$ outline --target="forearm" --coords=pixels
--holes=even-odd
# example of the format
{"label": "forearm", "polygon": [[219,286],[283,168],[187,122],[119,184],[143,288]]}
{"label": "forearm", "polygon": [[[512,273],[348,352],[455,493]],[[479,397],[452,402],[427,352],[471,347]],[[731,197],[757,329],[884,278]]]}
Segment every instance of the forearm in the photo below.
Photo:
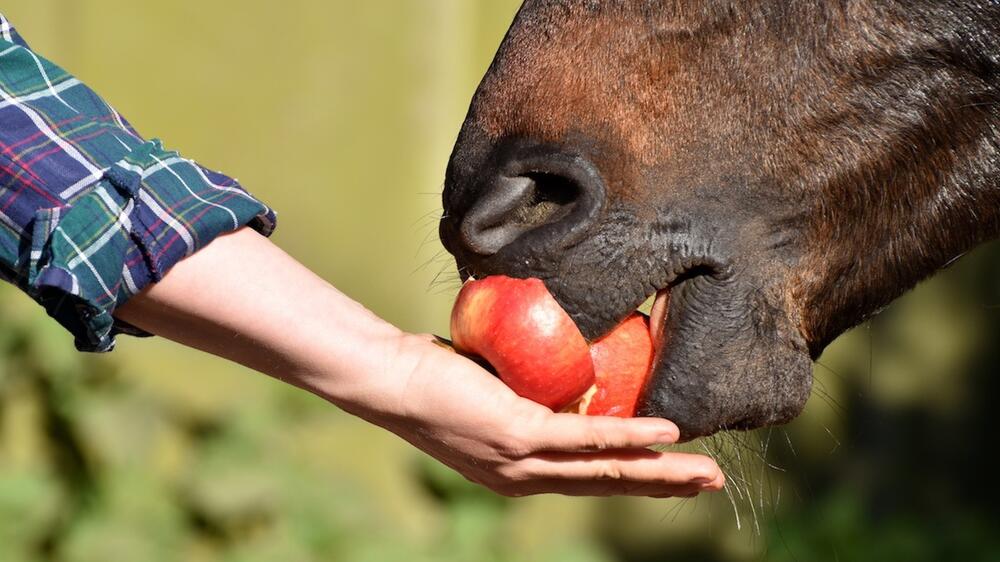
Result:
{"label": "forearm", "polygon": [[389,408],[400,382],[390,379],[398,374],[389,367],[389,359],[395,356],[404,334],[337,290],[266,239],[247,228],[219,238],[199,252],[179,263],[165,278],[119,308],[115,316],[149,332],[231,360],[310,391],[354,412],[362,402],[365,410]]}

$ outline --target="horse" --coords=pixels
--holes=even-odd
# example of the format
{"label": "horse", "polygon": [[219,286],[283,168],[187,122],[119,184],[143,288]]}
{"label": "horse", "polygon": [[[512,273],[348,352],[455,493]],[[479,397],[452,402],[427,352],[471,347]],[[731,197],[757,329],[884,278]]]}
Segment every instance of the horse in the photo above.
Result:
{"label": "horse", "polygon": [[664,304],[653,371],[642,395],[639,414],[675,420],[685,439],[785,423],[799,415],[811,391],[812,363],[839,334],[869,318],[924,279],[1000,233],[1000,1],[963,0],[525,0],[474,96],[447,168],[439,233],[463,278],[496,275],[540,278],[589,341],[602,337],[654,294]]}

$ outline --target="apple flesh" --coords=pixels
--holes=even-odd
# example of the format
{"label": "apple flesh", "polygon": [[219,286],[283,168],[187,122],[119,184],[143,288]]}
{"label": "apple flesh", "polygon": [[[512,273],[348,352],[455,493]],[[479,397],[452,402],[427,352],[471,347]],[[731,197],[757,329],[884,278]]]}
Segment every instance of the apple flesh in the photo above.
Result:
{"label": "apple flesh", "polygon": [[540,279],[515,279],[504,276],[493,276],[466,283],[459,294],[451,315],[451,330],[456,350],[481,356],[495,368],[500,378],[517,394],[558,411],[579,399],[596,381],[590,348],[572,320],[551,295]]}

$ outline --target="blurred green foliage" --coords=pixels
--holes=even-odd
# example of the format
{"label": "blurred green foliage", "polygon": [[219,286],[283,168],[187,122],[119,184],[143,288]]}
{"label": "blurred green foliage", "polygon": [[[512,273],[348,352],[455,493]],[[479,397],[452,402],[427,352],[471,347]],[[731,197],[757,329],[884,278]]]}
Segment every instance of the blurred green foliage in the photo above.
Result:
{"label": "blurred green foliage", "polygon": [[[163,341],[122,339],[115,355],[99,357],[77,355],[70,339],[31,302],[10,287],[0,287],[0,562],[125,560],[248,561],[507,561],[1000,560],[998,497],[989,452],[1000,361],[1000,247],[979,250],[834,344],[817,365],[814,396],[803,416],[785,428],[721,436],[687,447],[716,454],[731,477],[728,493],[686,501],[540,497],[509,501],[478,488],[395,438],[297,390],[232,365]],[[472,93],[517,7],[517,0],[366,0],[210,3],[187,0],[159,3],[118,0],[9,0],[2,8],[37,50],[73,71],[117,106],[142,132],[236,177],[281,212],[277,242],[350,295],[405,329],[444,333],[456,283],[435,231],[444,164]]]}

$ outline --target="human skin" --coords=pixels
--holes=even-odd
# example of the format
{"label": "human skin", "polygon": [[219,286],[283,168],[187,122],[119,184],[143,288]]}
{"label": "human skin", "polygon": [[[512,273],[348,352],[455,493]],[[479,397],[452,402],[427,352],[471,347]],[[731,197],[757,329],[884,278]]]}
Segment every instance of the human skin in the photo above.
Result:
{"label": "human skin", "polygon": [[626,419],[555,413],[516,394],[472,361],[436,346],[431,336],[406,333],[383,320],[324,281],[264,237],[247,228],[219,238],[175,267],[161,280],[117,310],[116,317],[149,332],[238,363],[304,389],[361,418],[389,430],[471,480],[507,497],[547,493],[587,496],[625,495],[658,497],[687,496],[723,488],[725,477],[715,462],[706,456],[650,450],[649,446],[673,444],[680,432],[672,422],[656,418]]}

